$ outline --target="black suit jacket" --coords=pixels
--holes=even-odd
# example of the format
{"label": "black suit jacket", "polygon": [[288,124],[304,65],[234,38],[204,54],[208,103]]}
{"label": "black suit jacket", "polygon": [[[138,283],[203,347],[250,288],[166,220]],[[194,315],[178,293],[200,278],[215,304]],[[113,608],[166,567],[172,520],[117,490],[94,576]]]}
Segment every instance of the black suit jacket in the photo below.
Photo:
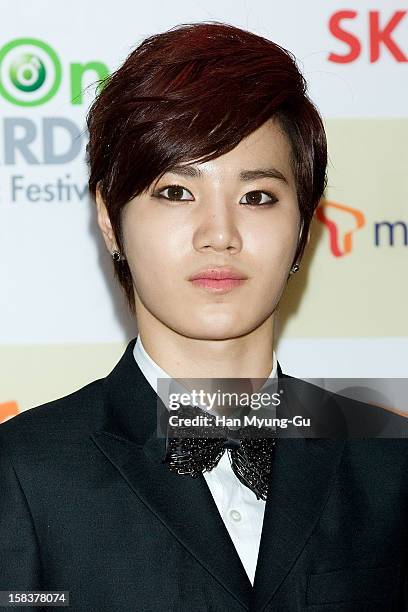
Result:
{"label": "black suit jacket", "polygon": [[26,411],[0,426],[0,590],[61,590],[70,591],[70,609],[76,612],[155,611],[190,612],[343,611],[407,611],[408,441],[403,439],[280,439],[276,447],[254,586],[250,583],[204,479],[174,474],[162,463],[166,441],[156,435],[156,395],[133,359],[134,338],[111,374],[63,398]]}

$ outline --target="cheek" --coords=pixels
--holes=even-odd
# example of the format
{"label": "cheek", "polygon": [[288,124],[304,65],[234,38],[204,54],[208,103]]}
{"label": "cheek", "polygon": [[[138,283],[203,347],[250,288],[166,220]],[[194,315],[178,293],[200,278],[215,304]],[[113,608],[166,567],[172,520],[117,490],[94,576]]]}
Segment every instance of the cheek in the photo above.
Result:
{"label": "cheek", "polygon": [[151,287],[156,287],[158,291],[164,286],[172,274],[172,270],[182,270],[180,263],[181,251],[180,246],[184,243],[179,233],[170,231],[168,226],[164,226],[161,219],[154,219],[150,214],[148,219],[144,219],[142,215],[138,215],[137,220],[133,215],[129,215],[123,227],[124,242],[128,262],[136,288]]}
{"label": "cheek", "polygon": [[292,262],[296,250],[298,239],[298,228],[296,220],[292,215],[285,218],[281,218],[275,217],[270,219],[266,222],[258,226],[257,231],[252,232],[247,241],[248,247],[253,254],[260,267],[266,274],[276,276],[278,274],[286,275],[286,269]]}

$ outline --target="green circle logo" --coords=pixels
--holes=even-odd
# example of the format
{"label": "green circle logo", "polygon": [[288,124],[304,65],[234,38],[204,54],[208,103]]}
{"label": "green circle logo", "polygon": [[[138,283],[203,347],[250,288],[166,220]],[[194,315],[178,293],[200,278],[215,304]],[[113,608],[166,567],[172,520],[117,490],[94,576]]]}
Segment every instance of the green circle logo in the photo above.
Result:
{"label": "green circle logo", "polygon": [[46,70],[44,64],[37,55],[25,53],[16,58],[12,63],[10,69],[10,78],[15,87],[22,91],[30,92],[39,89],[43,84],[46,78]]}
{"label": "green circle logo", "polygon": [[22,38],[13,40],[0,49],[0,93],[7,101],[20,106],[35,106],[43,104],[52,98],[60,86],[62,73],[61,64],[57,55],[52,48],[41,40],[29,38]]}

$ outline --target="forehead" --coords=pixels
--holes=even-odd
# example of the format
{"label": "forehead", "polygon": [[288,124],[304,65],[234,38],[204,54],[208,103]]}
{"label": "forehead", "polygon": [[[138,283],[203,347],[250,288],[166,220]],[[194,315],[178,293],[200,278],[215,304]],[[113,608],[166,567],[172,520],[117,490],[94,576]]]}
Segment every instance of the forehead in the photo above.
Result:
{"label": "forehead", "polygon": [[[203,163],[196,161],[179,165],[176,169],[185,169],[185,174],[194,178],[218,177],[241,178],[242,170],[248,170],[262,168],[272,168],[283,175],[289,184],[294,182],[290,162],[291,146],[288,138],[276,120],[270,119],[240,142],[234,149],[218,157]],[[190,169],[190,165],[195,167]]]}
{"label": "forehead", "polygon": [[270,119],[240,142],[231,153],[234,152],[240,155],[249,157],[254,156],[272,158],[277,161],[279,160],[283,163],[289,162],[291,146],[289,141],[278,121],[274,119]]}

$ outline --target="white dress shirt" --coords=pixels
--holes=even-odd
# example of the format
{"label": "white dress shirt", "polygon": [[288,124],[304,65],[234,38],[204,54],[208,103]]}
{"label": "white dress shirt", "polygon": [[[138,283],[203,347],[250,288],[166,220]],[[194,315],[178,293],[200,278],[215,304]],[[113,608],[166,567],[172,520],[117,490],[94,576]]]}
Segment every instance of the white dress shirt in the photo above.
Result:
{"label": "white dress shirt", "polygon": [[[228,453],[224,452],[217,465],[210,471],[203,474],[222,519],[252,584],[254,580],[262,529],[265,506],[265,501],[257,498],[251,490],[240,482],[231,468]],[[164,398],[169,389],[162,386],[164,381],[158,383],[158,379],[171,379],[170,375],[165,372],[150,356],[146,351],[138,334],[133,353],[135,360],[148,382],[165,403]],[[273,350],[273,369],[261,389],[269,383],[271,379],[276,379],[277,373],[277,362],[275,352]]]}

